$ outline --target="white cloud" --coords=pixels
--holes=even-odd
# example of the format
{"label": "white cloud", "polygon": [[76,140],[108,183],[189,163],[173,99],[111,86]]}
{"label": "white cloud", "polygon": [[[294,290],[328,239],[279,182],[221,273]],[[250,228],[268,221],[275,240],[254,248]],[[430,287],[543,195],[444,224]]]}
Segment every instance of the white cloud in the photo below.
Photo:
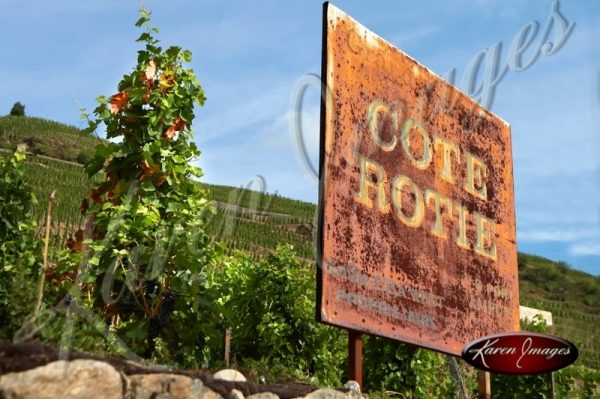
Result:
{"label": "white cloud", "polygon": [[569,251],[572,255],[585,256],[600,256],[600,243],[582,243],[578,244],[570,245]]}
{"label": "white cloud", "polygon": [[[222,97],[211,103],[210,98],[205,107],[199,113],[200,118],[195,128],[199,135],[199,141],[219,140],[231,134],[243,132],[257,132],[256,125],[267,123],[277,116],[287,105],[288,94],[286,84],[279,82],[262,88],[260,84],[243,87],[237,87],[237,93],[223,93]],[[239,101],[242,97],[246,101]]]}
{"label": "white cloud", "polygon": [[517,237],[519,241],[544,242],[544,241],[559,242],[570,242],[592,237],[599,234],[598,230],[588,229],[575,229],[553,228],[545,228],[547,229],[532,230],[518,231]]}
{"label": "white cloud", "polygon": [[[200,146],[205,153],[201,156],[199,163],[205,172],[206,181],[237,186],[244,184],[255,175],[260,174],[266,178],[269,191],[277,190],[284,195],[314,201],[316,194],[316,184],[303,164],[298,154],[295,140],[290,130],[292,110],[288,110],[273,117],[266,117],[259,122],[246,134],[232,133],[229,140],[210,140]],[[318,169],[319,117],[319,108],[315,106],[308,106],[302,112],[304,137],[309,157],[314,167]]]}
{"label": "white cloud", "polygon": [[[318,106],[313,106],[302,110],[299,116],[301,119],[301,131],[296,131],[292,124],[292,117],[297,117],[294,112],[289,112],[287,116],[288,126],[287,128],[290,133],[289,139],[294,149],[298,163],[303,164],[303,170],[308,176],[312,176],[311,168],[318,172],[318,161],[320,141],[320,110]],[[304,149],[306,152],[305,154],[302,148],[300,139],[304,142]]]}

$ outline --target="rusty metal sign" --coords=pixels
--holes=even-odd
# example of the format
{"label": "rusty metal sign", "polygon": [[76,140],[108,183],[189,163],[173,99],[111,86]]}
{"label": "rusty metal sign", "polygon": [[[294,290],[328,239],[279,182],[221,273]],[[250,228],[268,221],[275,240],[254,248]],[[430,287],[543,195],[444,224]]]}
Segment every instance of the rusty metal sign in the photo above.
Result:
{"label": "rusty metal sign", "polygon": [[323,81],[323,105],[321,111],[321,125],[318,318],[326,323],[410,343],[459,356],[464,345],[482,335],[519,330],[519,302],[510,126],[438,76],[327,2],[324,6]]}

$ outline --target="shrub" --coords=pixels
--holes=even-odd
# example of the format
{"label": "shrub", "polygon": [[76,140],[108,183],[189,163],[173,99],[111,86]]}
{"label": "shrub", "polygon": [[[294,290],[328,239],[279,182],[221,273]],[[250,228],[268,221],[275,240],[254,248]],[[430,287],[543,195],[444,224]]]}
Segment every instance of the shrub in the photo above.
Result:
{"label": "shrub", "polygon": [[251,366],[275,376],[300,379],[331,386],[339,386],[345,365],[346,336],[343,330],[318,323],[315,319],[315,302],[316,294],[315,269],[299,262],[290,246],[279,246],[275,253],[257,261],[239,252],[230,257],[224,256],[209,269],[203,297],[207,299],[200,308],[199,319],[208,342],[212,342],[211,360],[220,359],[222,335],[226,328],[231,328],[231,353],[239,365]]}
{"label": "shrub", "polygon": [[451,397],[455,388],[449,372],[449,367],[444,356],[438,353],[411,345],[393,341],[388,339],[372,336],[364,336],[364,361],[363,368],[365,372],[365,390],[372,391],[392,391],[407,397],[421,398],[446,397]]}
{"label": "shrub", "polygon": [[0,338],[11,338],[15,332],[23,322],[26,316],[32,312],[35,301],[35,288],[38,280],[40,269],[38,262],[40,258],[40,245],[34,238],[36,223],[33,217],[32,208],[36,201],[35,197],[24,178],[24,162],[26,157],[24,149],[20,148],[8,158],[0,158],[0,214]]}

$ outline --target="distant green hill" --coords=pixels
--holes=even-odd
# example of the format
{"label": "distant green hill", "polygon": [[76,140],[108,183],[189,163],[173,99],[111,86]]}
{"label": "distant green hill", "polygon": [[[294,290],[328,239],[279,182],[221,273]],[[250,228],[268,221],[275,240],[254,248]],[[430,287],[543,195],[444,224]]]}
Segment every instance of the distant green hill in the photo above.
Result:
{"label": "distant green hill", "polygon": [[[313,245],[316,206],[310,203],[286,198],[275,194],[265,194],[250,190],[224,186],[202,184],[214,201],[218,212],[208,221],[209,231],[214,239],[224,243],[229,250],[240,249],[258,256],[273,250],[278,243],[285,242],[293,244],[299,257],[309,261],[314,260]],[[538,256],[520,253],[518,259],[521,304],[553,312],[554,323],[550,332],[574,342],[581,351],[579,363],[600,370],[600,276],[594,276],[572,269],[564,263],[552,261]],[[79,211],[82,198],[91,185],[81,166],[33,155],[28,158],[28,178],[35,191],[39,201],[36,211],[41,229],[48,198],[52,190],[57,190],[58,201],[53,216],[54,245],[63,246],[68,235],[77,229],[82,220]],[[81,153],[90,154],[97,139],[83,136],[78,129],[38,118],[0,117],[0,147],[15,148],[20,139],[32,140],[40,152],[48,156],[73,160],[72,155]],[[66,152],[71,154],[71,158],[65,157]]]}
{"label": "distant green hill", "polygon": [[550,329],[551,333],[574,342],[580,350],[580,362],[586,365],[600,370],[600,276],[593,276],[581,271],[571,269],[565,262],[554,262],[545,258],[533,255],[519,253],[518,260],[520,299],[521,305],[542,309],[551,312],[554,324]]}
{"label": "distant green hill", "polygon": [[27,143],[28,151],[35,154],[48,156],[82,164],[91,156],[99,139],[82,134],[81,130],[75,127],[52,121],[34,117],[20,116],[1,116],[0,121],[0,148],[15,150],[19,143]]}

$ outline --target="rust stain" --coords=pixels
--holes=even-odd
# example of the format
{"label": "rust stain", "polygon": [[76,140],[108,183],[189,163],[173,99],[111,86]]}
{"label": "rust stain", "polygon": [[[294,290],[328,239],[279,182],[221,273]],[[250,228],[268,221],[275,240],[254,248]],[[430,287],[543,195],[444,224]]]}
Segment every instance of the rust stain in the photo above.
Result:
{"label": "rust stain", "polygon": [[324,6],[324,33],[323,76],[328,97],[322,112],[321,196],[319,309],[318,315],[322,322],[415,344],[459,356],[464,344],[480,336],[519,329],[519,307],[511,142],[509,125],[398,49],[388,43],[330,4]]}

